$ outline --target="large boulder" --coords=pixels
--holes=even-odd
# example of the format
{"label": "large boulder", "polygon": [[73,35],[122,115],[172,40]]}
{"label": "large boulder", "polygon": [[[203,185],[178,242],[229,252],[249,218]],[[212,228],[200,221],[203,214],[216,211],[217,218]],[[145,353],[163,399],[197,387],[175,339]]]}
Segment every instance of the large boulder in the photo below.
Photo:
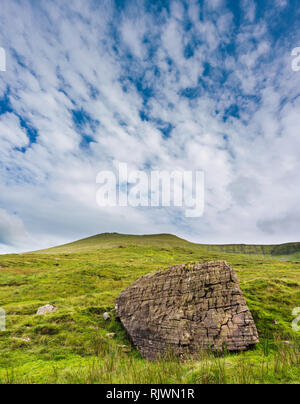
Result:
{"label": "large boulder", "polygon": [[147,359],[155,359],[169,353],[181,356],[188,354],[198,354],[200,349],[219,351],[226,349],[230,351],[241,351],[246,350],[259,342],[257,330],[254,321],[243,296],[236,273],[227,263],[223,262],[207,262],[175,266],[166,271],[161,271],[142,277],[121,293],[116,302],[116,313],[131,338],[133,343]]}

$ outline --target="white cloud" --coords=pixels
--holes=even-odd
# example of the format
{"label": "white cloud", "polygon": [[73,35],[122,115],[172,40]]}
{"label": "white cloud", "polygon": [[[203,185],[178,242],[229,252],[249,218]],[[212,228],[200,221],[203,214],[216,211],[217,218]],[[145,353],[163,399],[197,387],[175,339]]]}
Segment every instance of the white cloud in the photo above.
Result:
{"label": "white cloud", "polygon": [[25,229],[24,225],[21,219],[15,215],[8,213],[5,209],[0,208],[0,252],[5,252],[9,249],[12,251],[23,246],[27,243],[28,247],[30,243],[28,243],[30,237]]}
{"label": "white cloud", "polygon": [[8,152],[15,148],[21,148],[27,146],[29,142],[29,140],[24,131],[20,126],[20,121],[18,117],[12,113],[4,113],[0,118],[0,131],[1,135],[0,140],[0,148],[3,154]]}
{"label": "white cloud", "polygon": [[[3,2],[1,45],[6,44],[11,66],[0,78],[2,96],[8,86],[11,109],[0,116],[0,203],[4,209],[0,215],[3,243],[14,243],[25,249],[43,247],[105,231],[144,232],[171,232],[202,242],[277,242],[300,238],[292,219],[300,217],[298,184],[299,160],[299,76],[290,69],[289,50],[272,47],[267,23],[256,24],[254,2],[245,0],[244,7],[249,6],[245,22],[236,36],[232,36],[233,15],[221,1],[209,2],[214,20],[206,10],[204,21],[199,20],[199,4],[191,1],[184,12],[180,2],[174,2],[169,17],[165,11],[157,24],[157,16],[146,15],[143,9],[121,13],[117,22],[113,20],[114,10],[107,6],[86,2],[84,9],[80,0],[67,5],[51,3],[33,7],[29,3]],[[203,169],[206,174],[206,215],[198,220],[187,220],[179,211],[126,209],[99,210],[96,205],[96,174],[101,169],[110,169],[116,160],[127,162],[133,168],[141,168],[151,163],[156,169]],[[79,130],[72,119],[72,110],[84,110],[96,125]],[[35,143],[29,143],[29,135],[21,124],[20,117],[37,130],[38,136]],[[172,123],[172,136],[164,140],[158,122]],[[238,105],[240,118],[222,118],[231,105]],[[235,40],[236,54],[220,53],[219,44],[229,45]],[[94,141],[88,148],[82,148],[83,134],[92,136]],[[141,87],[146,93],[150,87],[154,96],[145,103]],[[184,20],[185,11],[192,24],[187,31]],[[139,113],[144,109],[151,121],[142,120]],[[189,98],[181,94],[187,89],[197,94]],[[184,55],[189,44],[193,52],[187,60]],[[208,64],[210,72],[206,79],[204,72]],[[206,80],[206,88],[200,86],[201,80]],[[279,227],[286,217],[286,226]]]}
{"label": "white cloud", "polygon": [[282,8],[286,7],[288,3],[288,1],[286,0],[276,0],[275,2],[277,6],[281,7]]}

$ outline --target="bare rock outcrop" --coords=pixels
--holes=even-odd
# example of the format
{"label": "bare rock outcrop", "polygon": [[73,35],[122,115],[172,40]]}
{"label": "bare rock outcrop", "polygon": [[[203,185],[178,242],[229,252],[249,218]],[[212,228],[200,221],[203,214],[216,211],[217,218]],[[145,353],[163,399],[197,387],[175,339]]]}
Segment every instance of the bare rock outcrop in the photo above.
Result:
{"label": "bare rock outcrop", "polygon": [[181,356],[187,354],[196,354],[202,349],[208,349],[214,351],[221,351],[225,349],[232,351],[241,351],[246,350],[259,342],[257,330],[254,321],[243,296],[236,273],[226,262],[207,262],[175,266],[166,271],[161,271],[142,277],[121,293],[116,302],[116,314],[129,334],[134,344],[147,359],[155,359],[166,354],[171,353]]}

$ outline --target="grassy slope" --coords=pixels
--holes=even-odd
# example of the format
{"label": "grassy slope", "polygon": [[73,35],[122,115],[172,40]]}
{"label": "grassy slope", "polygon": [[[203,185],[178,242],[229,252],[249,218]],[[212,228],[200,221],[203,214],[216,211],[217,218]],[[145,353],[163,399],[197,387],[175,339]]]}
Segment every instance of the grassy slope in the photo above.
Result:
{"label": "grassy slope", "polygon": [[238,244],[216,245],[204,245],[191,243],[176,236],[168,234],[148,235],[137,236],[133,235],[123,235],[116,233],[105,233],[78,241],[49,249],[37,252],[50,254],[57,253],[76,253],[88,251],[94,251],[100,248],[110,248],[122,245],[126,246],[133,245],[148,246],[154,245],[169,246],[190,246],[201,248],[207,251],[224,252],[228,253],[241,254],[267,255],[278,256],[289,255],[297,253],[300,253],[300,243],[289,243],[278,245],[252,245]]}
{"label": "grassy slope", "polygon": [[[300,382],[299,351],[294,347],[290,352],[274,346],[273,338],[299,342],[299,335],[291,330],[292,309],[300,305],[300,259],[297,251],[283,257],[271,256],[274,246],[206,246],[189,243],[171,235],[143,236],[123,236],[116,234],[105,234],[78,242],[48,250],[29,254],[0,256],[0,306],[7,311],[7,331],[0,333],[0,382],[148,382],[212,382],[239,381]],[[146,363],[135,350],[124,353],[124,345],[131,347],[126,335],[114,317],[106,323],[102,318],[103,312],[111,310],[120,291],[142,275],[175,264],[187,262],[226,259],[237,271],[246,300],[254,316],[261,338],[261,344],[254,350],[241,355],[227,355],[223,358],[205,357],[198,361],[180,364],[175,361],[156,363]],[[37,308],[48,303],[57,304],[58,312],[44,316],[35,316]],[[107,332],[116,332],[116,338],[110,341],[106,336]],[[286,247],[278,247],[280,252],[286,253]],[[268,345],[266,335],[272,340]],[[264,251],[265,255],[254,254]]]}

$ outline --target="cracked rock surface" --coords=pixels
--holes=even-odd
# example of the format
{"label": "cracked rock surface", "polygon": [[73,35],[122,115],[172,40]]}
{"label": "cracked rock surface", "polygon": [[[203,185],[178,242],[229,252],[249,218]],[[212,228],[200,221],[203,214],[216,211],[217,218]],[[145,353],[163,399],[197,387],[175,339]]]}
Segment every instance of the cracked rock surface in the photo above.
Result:
{"label": "cracked rock surface", "polygon": [[225,261],[218,262],[208,262],[174,266],[166,271],[159,271],[153,274],[149,274],[141,278],[121,293],[116,302],[116,313],[137,348],[146,359],[155,359],[166,354],[171,353],[181,356],[188,353],[197,354],[200,349],[239,351],[246,350],[259,342],[257,330],[254,321],[243,296],[236,273]]}

